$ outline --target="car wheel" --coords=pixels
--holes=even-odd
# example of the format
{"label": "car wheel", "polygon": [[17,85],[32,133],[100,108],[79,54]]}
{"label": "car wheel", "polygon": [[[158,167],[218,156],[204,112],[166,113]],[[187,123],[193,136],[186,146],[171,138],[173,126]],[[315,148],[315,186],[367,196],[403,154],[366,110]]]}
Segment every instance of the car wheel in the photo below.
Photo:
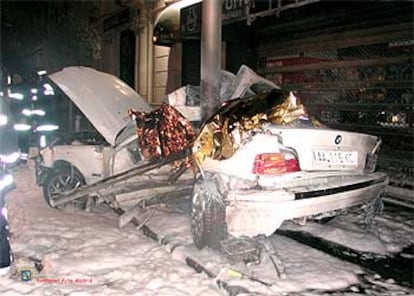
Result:
{"label": "car wheel", "polygon": [[197,180],[194,186],[193,191],[191,219],[191,230],[194,243],[197,248],[201,249],[206,246],[216,249],[220,248],[220,242],[227,237],[227,228],[225,220],[225,206],[222,195],[218,189],[217,182],[215,179],[210,176],[206,176],[205,178]]}
{"label": "car wheel", "polygon": [[[52,170],[48,175],[45,180],[43,184],[43,194],[46,201],[49,206],[53,207],[51,201],[56,201],[58,198],[56,194],[75,189],[85,184],[83,176],[75,168],[71,167],[62,167]],[[83,197],[67,203],[77,208],[84,208],[86,203],[86,197]]]}

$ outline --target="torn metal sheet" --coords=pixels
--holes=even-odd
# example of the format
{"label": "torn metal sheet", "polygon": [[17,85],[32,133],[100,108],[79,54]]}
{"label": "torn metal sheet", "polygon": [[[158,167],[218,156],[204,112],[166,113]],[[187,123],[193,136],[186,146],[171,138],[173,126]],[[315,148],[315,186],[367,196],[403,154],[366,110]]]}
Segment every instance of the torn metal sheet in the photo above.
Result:
{"label": "torn metal sheet", "polygon": [[[163,102],[172,106],[180,112],[187,119],[192,122],[201,122],[200,91],[200,86],[187,85],[181,87],[174,91],[166,95]],[[236,77],[233,73],[226,71],[221,71],[220,90],[220,96],[219,101],[224,102],[228,100],[233,96],[234,90]]]}
{"label": "torn metal sheet", "polygon": [[[271,81],[264,78],[255,73],[252,69],[245,65],[242,65],[236,75],[230,72],[221,70],[219,102],[222,104],[230,100],[238,98],[242,98],[266,92],[269,92],[274,89],[278,89],[280,88]],[[169,94],[164,98],[163,102],[172,106],[185,116],[190,122],[198,122],[201,120],[200,95],[200,86],[186,85]]]}

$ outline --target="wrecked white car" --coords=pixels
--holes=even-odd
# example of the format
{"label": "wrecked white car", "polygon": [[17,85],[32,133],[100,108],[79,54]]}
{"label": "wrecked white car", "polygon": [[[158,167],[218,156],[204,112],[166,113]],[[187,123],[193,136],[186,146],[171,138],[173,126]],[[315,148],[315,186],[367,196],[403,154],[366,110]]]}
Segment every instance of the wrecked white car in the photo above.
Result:
{"label": "wrecked white car", "polygon": [[[37,167],[46,200],[53,206],[81,199],[87,195],[102,198],[112,206],[123,210],[120,226],[124,225],[136,216],[146,196],[188,198],[192,200],[191,227],[194,242],[197,247],[224,248],[221,244],[226,238],[263,235],[269,236],[287,219],[338,215],[343,209],[375,203],[389,181],[386,175],[375,171],[376,160],[381,140],[375,136],[326,128],[312,117],[294,94],[284,92],[271,82],[259,77],[249,67],[242,66],[236,76],[226,73],[220,97],[222,105],[201,127],[199,133],[195,134],[188,120],[168,104],[164,104],[157,110],[152,110],[135,91],[113,76],[84,67],[71,67],[49,76],[87,116],[109,145],[55,145],[42,150]],[[187,91],[181,89],[165,98],[169,104],[173,101],[183,115],[193,121],[199,120],[199,108],[194,103],[186,104]],[[118,194],[130,194],[129,198],[117,198]],[[127,183],[129,176],[140,177]],[[181,171],[191,167],[185,175]],[[165,164],[173,164],[165,170]],[[174,173],[171,179],[171,166]]]}

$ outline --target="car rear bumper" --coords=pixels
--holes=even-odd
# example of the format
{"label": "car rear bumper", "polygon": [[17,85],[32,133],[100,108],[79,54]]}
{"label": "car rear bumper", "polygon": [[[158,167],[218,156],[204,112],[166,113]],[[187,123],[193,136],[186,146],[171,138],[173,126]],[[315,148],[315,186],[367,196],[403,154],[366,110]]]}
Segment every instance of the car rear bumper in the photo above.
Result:
{"label": "car rear bumper", "polygon": [[253,236],[260,234],[271,235],[285,220],[313,215],[342,209],[366,203],[378,197],[384,190],[388,182],[388,177],[382,173],[374,173],[360,176],[337,177],[330,182],[328,186],[315,185],[311,182],[307,184],[297,184],[297,186],[274,189],[269,189],[261,190],[255,189],[230,191],[226,199],[227,204],[226,209],[226,219],[228,232],[236,236],[246,235]]}

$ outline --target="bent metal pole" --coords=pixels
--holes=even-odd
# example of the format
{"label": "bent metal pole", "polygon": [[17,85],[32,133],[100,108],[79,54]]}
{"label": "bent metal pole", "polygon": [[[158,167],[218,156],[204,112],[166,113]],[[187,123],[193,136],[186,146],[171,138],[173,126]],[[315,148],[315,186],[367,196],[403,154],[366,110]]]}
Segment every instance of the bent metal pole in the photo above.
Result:
{"label": "bent metal pole", "polygon": [[204,120],[211,116],[214,110],[220,103],[219,94],[220,96],[220,81],[221,59],[221,26],[222,22],[221,18],[222,10],[222,0],[203,0],[202,7],[202,18],[201,41],[201,101],[201,114],[202,120]]}

